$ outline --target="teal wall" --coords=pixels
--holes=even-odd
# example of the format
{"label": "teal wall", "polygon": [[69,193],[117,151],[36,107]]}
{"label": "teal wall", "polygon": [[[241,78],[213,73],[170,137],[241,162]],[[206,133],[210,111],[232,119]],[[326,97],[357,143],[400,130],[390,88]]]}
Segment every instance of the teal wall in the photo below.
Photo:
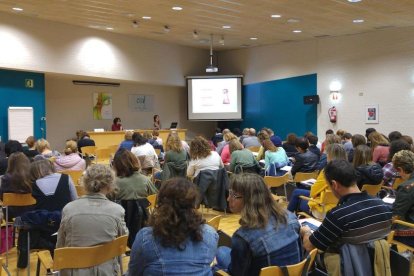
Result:
{"label": "teal wall", "polygon": [[317,95],[317,74],[311,74],[302,76],[245,85],[243,88],[243,102],[242,106],[243,110],[243,121],[239,122],[224,122],[219,124],[220,126],[233,128],[238,126],[241,130],[246,127],[252,127],[259,131],[263,127],[269,127],[274,130],[276,134],[285,140],[287,134],[292,132],[301,136],[307,131],[311,131],[317,135],[317,105],[305,105],[303,102],[303,96],[313,95]]}
{"label": "teal wall", "polygon": [[[44,129],[44,133],[46,133],[46,122],[40,119],[45,116],[45,87],[44,74],[38,73],[4,70],[0,70],[0,134],[2,141],[8,141],[8,109],[10,106],[33,107],[34,113],[34,134],[36,139],[41,138],[42,136],[42,128]],[[27,79],[32,79],[34,84],[34,88],[28,88],[24,86]]]}

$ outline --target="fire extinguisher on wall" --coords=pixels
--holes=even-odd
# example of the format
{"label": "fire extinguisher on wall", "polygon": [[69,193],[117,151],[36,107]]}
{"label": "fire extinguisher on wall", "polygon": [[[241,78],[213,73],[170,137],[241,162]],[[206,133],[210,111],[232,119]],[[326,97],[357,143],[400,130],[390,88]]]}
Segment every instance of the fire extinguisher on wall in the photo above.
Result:
{"label": "fire extinguisher on wall", "polygon": [[332,107],[328,109],[328,113],[330,121],[330,122],[335,123],[337,122],[337,111],[335,106]]}

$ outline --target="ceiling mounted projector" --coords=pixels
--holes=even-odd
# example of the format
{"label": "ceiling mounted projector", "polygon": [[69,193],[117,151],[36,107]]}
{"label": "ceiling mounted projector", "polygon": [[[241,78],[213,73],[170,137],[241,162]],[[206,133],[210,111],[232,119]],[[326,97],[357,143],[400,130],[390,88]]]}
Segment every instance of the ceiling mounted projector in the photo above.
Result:
{"label": "ceiling mounted projector", "polygon": [[210,34],[210,63],[206,68],[206,73],[214,73],[218,72],[218,67],[214,66],[213,63],[213,34]]}

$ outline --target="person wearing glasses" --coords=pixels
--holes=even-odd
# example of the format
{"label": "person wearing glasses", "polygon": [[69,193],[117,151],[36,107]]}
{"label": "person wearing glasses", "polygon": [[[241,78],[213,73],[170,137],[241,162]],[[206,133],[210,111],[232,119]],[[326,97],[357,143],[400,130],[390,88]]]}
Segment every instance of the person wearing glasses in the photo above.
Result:
{"label": "person wearing glasses", "polygon": [[300,262],[302,258],[302,251],[300,237],[300,225],[295,215],[284,209],[274,200],[270,191],[264,182],[262,177],[256,174],[245,173],[234,175],[231,180],[228,200],[230,209],[234,213],[240,213],[241,217],[239,221],[241,227],[232,235],[232,248],[226,247],[219,247],[216,257],[217,263],[214,269],[220,269],[225,270],[232,275],[259,275],[261,268],[274,265],[281,266],[291,265]]}

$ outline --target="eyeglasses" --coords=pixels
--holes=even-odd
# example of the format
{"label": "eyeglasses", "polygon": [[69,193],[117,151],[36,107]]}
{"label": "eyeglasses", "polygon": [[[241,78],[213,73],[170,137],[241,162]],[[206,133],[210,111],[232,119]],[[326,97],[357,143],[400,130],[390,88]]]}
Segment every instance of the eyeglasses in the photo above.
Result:
{"label": "eyeglasses", "polygon": [[237,194],[232,190],[229,190],[229,196],[233,198],[234,199],[240,199],[244,197]]}

